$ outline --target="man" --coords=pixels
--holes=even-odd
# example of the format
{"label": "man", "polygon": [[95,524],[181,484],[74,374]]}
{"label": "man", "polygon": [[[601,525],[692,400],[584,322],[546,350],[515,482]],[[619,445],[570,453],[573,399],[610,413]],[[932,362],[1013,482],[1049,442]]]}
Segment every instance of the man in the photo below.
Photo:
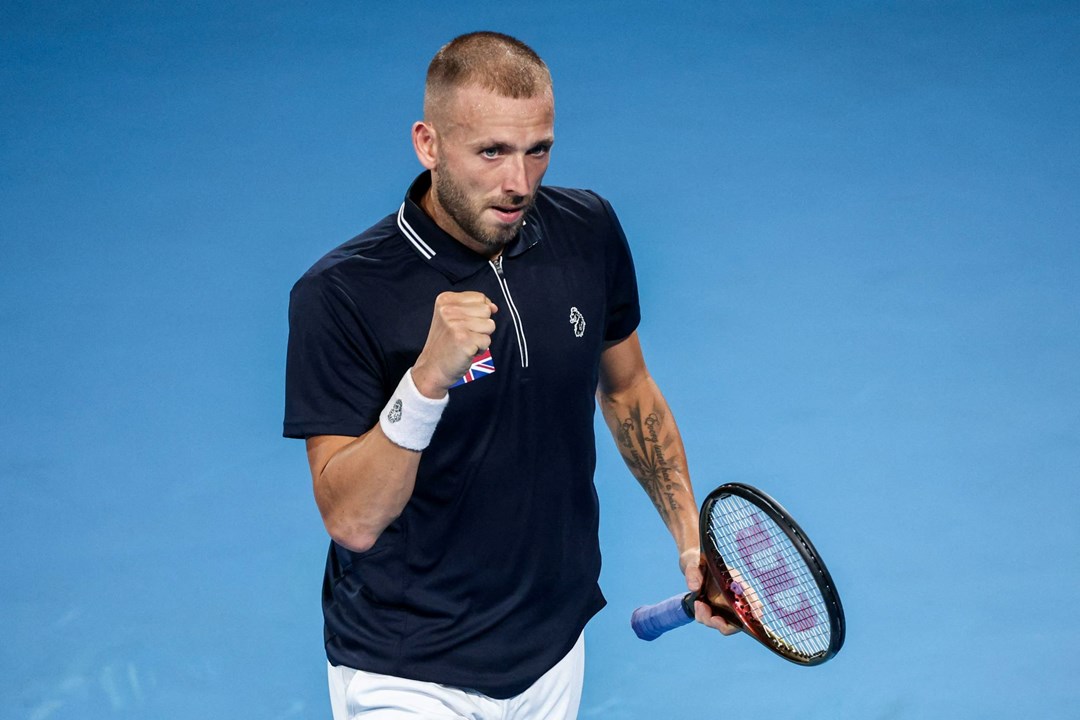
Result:
{"label": "man", "polygon": [[[636,281],[626,240],[610,205],[592,192],[541,187],[555,136],[551,75],[533,50],[505,34],[475,33],[457,38],[439,51],[428,70],[423,121],[414,124],[411,139],[424,170],[398,211],[323,258],[299,280],[291,293],[285,436],[305,438],[317,504],[331,538],[322,599],[334,718],[575,718],[581,691],[584,625],[605,603],[597,585],[600,563],[592,417],[596,397],[621,451],[674,537],[689,589],[700,587],[697,512],[679,433],[662,395],[647,372],[636,332],[639,316]],[[698,602],[698,620],[728,633],[733,630]]]}

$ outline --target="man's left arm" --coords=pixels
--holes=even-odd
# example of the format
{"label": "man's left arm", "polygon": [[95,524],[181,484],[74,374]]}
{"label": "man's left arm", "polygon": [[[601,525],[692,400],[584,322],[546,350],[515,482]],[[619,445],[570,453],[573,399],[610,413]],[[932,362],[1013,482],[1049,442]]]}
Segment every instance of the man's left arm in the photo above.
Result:
{"label": "man's left arm", "polygon": [[[702,576],[700,565],[699,528],[698,510],[687,467],[685,451],[677,425],[665,399],[646,366],[636,330],[625,339],[609,344],[602,353],[597,397],[603,415],[624,461],[650,498],[675,541],[679,554],[680,567],[685,575],[688,589],[695,592],[701,590]],[[727,634],[737,632],[736,628],[714,614],[707,603],[698,601],[695,605],[696,620]]]}

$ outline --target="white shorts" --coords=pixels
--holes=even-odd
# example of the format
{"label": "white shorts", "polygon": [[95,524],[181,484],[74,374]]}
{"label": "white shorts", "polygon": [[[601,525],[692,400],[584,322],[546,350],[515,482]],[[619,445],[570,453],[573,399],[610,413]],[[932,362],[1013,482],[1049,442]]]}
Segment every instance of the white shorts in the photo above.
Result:
{"label": "white shorts", "polygon": [[582,691],[584,671],[584,633],[571,651],[551,669],[521,694],[504,700],[491,698],[478,692],[362,671],[328,664],[328,677],[333,720],[574,720],[577,716]]}

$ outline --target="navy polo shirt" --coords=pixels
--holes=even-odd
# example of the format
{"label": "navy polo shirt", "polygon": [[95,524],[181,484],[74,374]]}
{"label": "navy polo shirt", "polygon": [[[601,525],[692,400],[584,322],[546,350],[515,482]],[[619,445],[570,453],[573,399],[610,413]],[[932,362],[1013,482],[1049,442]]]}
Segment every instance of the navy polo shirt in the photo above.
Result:
{"label": "navy polo shirt", "polygon": [[414,364],[426,340],[436,296],[445,291],[481,291],[498,306],[490,351],[495,372],[451,389],[449,402],[420,464],[413,494],[402,513],[367,552],[354,553],[331,541],[323,587],[326,648],[330,662],[368,671],[474,689],[500,699],[525,690],[570,650],[589,619],[606,604],[597,583],[600,570],[593,420],[600,354],[606,342],[630,336],[640,319],[633,263],[623,232],[609,203],[590,191],[542,187],[521,231],[495,262],[475,253],[441,230],[417,205],[431,181],[426,172],[413,184],[400,210],[320,259],[294,286],[290,299],[284,435],[297,438],[326,434],[358,436],[372,428],[404,373]]}

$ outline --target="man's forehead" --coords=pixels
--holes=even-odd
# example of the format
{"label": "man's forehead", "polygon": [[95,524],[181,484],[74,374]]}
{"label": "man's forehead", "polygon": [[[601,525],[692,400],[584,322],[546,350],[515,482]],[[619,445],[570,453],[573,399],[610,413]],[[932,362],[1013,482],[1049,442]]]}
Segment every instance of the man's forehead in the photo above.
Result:
{"label": "man's forehead", "polygon": [[553,118],[554,106],[553,92],[549,84],[540,92],[532,96],[515,98],[475,83],[452,89],[442,100],[437,108],[437,113],[452,123],[471,123],[485,119],[512,118],[542,122],[549,118]]}

